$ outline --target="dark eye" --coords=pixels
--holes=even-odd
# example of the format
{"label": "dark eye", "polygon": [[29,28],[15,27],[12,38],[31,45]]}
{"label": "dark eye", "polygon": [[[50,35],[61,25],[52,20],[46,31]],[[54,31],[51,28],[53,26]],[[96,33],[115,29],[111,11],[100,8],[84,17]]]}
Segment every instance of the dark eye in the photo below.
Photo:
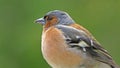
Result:
{"label": "dark eye", "polygon": [[44,19],[48,18],[47,17],[47,16],[48,15],[44,16]]}
{"label": "dark eye", "polygon": [[48,20],[52,20],[53,18],[53,16],[47,15],[43,17],[45,18],[44,19]]}

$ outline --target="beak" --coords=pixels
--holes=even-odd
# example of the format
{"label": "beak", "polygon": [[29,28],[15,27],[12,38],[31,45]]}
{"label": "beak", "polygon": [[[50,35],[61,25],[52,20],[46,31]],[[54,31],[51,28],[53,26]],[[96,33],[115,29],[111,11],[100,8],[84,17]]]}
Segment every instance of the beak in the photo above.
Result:
{"label": "beak", "polygon": [[40,18],[36,20],[35,19],[35,23],[39,23],[40,24],[45,25],[45,22],[44,18]]}

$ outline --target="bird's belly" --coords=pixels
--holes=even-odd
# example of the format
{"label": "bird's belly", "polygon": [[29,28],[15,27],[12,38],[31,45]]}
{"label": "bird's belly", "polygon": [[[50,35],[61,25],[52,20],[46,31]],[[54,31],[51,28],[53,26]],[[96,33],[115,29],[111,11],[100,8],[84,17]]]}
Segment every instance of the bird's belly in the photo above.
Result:
{"label": "bird's belly", "polygon": [[73,53],[66,50],[65,49],[65,48],[57,46],[58,45],[44,45],[42,48],[43,55],[45,59],[48,63],[49,64],[53,67],[58,68],[78,68],[75,66],[78,66],[81,62],[82,61],[79,55],[75,54],[70,54]]}
{"label": "bird's belly", "polygon": [[111,68],[109,66],[103,63],[97,61],[90,58],[88,58],[86,59],[84,55],[84,57],[79,55],[79,54],[76,53],[75,55],[75,53],[73,54],[70,53],[74,53],[73,52],[62,50],[61,51],[59,47],[52,47],[52,45],[46,45],[45,47],[44,45],[42,51],[45,59],[48,63],[50,65],[54,68]]}

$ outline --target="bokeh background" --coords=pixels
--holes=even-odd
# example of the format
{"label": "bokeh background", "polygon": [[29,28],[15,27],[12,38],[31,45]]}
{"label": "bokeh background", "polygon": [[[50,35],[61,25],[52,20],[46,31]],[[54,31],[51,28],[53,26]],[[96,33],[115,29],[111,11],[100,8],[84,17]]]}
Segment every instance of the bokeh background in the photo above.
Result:
{"label": "bokeh background", "polygon": [[56,10],[56,9],[65,11],[69,13],[76,22],[82,25],[88,29],[89,29],[96,38],[102,45],[102,46],[110,52],[116,62],[120,65],[120,0],[0,0],[0,68],[50,68],[50,67],[45,61],[42,56],[41,52],[40,43],[41,39],[42,26],[38,24],[32,23],[38,18],[44,16],[45,13],[52,10]]}

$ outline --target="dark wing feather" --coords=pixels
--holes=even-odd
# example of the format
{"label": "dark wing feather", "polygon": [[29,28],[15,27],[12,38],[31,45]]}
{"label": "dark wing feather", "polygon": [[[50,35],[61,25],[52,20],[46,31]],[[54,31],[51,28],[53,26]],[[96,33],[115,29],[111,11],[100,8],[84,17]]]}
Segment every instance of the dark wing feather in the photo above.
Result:
{"label": "dark wing feather", "polygon": [[[111,66],[111,68],[114,68],[115,63],[114,62],[112,59],[112,58],[106,50],[102,47],[100,45],[94,38],[87,35],[84,31],[80,30],[77,29],[69,26],[61,25],[57,25],[56,28],[60,29],[63,33],[66,39],[66,42],[72,47],[78,47],[82,49],[86,48],[84,49],[86,49],[86,53],[92,57],[96,60],[107,64]],[[81,46],[77,43],[81,42],[81,41],[87,44],[87,46]]]}

